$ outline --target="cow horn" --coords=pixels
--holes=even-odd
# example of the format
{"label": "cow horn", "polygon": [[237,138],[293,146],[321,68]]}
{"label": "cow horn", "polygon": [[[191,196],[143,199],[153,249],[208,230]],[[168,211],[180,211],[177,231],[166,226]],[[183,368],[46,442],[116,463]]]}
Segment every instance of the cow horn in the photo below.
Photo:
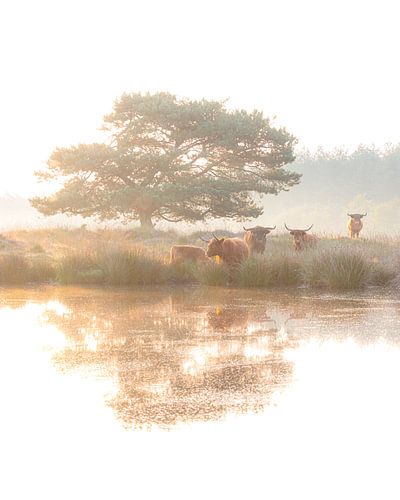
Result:
{"label": "cow horn", "polygon": [[313,223],[308,229],[304,229],[303,231],[307,232],[308,231],[313,227]]}
{"label": "cow horn", "polygon": [[219,243],[220,239],[218,239],[216,235],[213,233],[212,234],[212,235]]}
{"label": "cow horn", "polygon": [[207,243],[210,241],[206,239],[201,236],[199,236],[200,240],[202,240],[202,241]]}
{"label": "cow horn", "polygon": [[285,228],[290,232],[294,230],[289,228],[288,227],[286,224],[287,223],[284,223]]}
{"label": "cow horn", "polygon": [[276,229],[276,225],[273,227],[265,227],[264,229],[268,230],[272,230]]}
{"label": "cow horn", "polygon": [[249,231],[252,229],[250,228],[246,229],[243,225],[244,232],[245,231]]}
{"label": "cow horn", "polygon": [[362,215],[364,217],[368,214],[366,213]]}

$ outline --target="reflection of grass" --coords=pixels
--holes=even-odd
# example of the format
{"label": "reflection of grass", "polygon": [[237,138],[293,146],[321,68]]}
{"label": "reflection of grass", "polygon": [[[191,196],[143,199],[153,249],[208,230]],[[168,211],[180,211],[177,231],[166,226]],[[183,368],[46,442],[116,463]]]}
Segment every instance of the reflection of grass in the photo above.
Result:
{"label": "reflection of grass", "polygon": [[265,255],[251,258],[232,269],[213,261],[201,264],[186,263],[171,265],[167,263],[170,246],[177,243],[184,243],[204,246],[198,238],[207,234],[180,235],[173,231],[160,232],[108,230],[90,231],[85,228],[70,230],[61,228],[53,230],[22,231],[5,234],[5,247],[0,255],[0,284],[18,284],[54,281],[63,284],[122,285],[127,286],[188,283],[221,286],[231,285],[243,287],[303,286],[339,289],[358,289],[368,285],[383,286],[394,281],[400,282],[399,241],[393,238],[378,238],[371,240],[350,240],[346,238],[328,237],[320,239],[317,247],[300,252],[293,251],[290,236],[282,235],[268,237]]}

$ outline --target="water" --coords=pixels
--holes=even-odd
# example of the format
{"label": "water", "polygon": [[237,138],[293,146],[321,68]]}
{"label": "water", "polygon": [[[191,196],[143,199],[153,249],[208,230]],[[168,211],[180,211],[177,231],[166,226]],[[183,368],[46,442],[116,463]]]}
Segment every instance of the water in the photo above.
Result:
{"label": "water", "polygon": [[2,290],[0,294],[0,367],[2,406],[0,421],[1,499],[95,499],[224,498],[318,499],[399,498],[398,466],[400,443],[400,295],[378,292],[335,295],[295,291],[255,291],[182,287],[174,289],[112,290],[68,288],[52,288],[37,290]]}

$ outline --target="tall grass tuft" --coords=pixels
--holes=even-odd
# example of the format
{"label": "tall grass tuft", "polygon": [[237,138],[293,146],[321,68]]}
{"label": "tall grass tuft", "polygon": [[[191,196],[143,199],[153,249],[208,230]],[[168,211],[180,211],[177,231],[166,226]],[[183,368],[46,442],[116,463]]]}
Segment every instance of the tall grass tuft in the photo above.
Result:
{"label": "tall grass tuft", "polygon": [[105,283],[111,285],[140,285],[161,284],[167,282],[167,276],[166,267],[163,263],[148,256],[139,251],[113,250],[115,251],[106,252],[99,255],[97,264],[104,274]]}
{"label": "tall grass tuft", "polygon": [[[370,270],[370,273],[368,283],[374,286],[385,286],[393,282],[396,277],[396,272],[393,266],[389,263],[385,264],[379,263],[374,263]],[[400,272],[400,266],[399,269]]]}
{"label": "tall grass tuft", "polygon": [[197,266],[194,262],[183,262],[182,263],[168,264],[166,272],[167,282],[173,284],[188,284],[197,283],[198,279],[196,278]]}
{"label": "tall grass tuft", "polygon": [[55,281],[57,275],[55,266],[52,262],[46,259],[37,259],[30,262],[29,277],[29,282],[36,283],[46,283]]}
{"label": "tall grass tuft", "polygon": [[222,264],[217,264],[212,262],[202,264],[193,268],[193,273],[196,280],[201,284],[213,286],[225,286],[229,284],[231,279],[231,272],[226,266]]}
{"label": "tall grass tuft", "polygon": [[346,290],[359,289],[366,285],[369,277],[370,266],[367,260],[363,254],[359,252],[353,252],[346,250],[341,250],[334,252],[325,251],[321,252],[314,252],[312,258],[308,259],[306,264],[303,269],[306,284],[312,287],[325,287],[340,290]]}
{"label": "tall grass tuft", "polygon": [[61,259],[57,268],[57,279],[60,284],[104,284],[104,272],[99,268],[95,254],[91,252],[78,252],[65,256]]}
{"label": "tall grass tuft", "polygon": [[29,261],[24,257],[19,255],[13,254],[9,254],[0,256],[0,284],[8,284],[12,285],[28,283],[29,281],[29,269],[30,271]]}
{"label": "tall grass tuft", "polygon": [[234,280],[237,285],[241,287],[265,287],[271,284],[271,279],[266,260],[261,257],[252,257],[241,263],[234,274]]}
{"label": "tall grass tuft", "polygon": [[268,268],[271,278],[271,284],[281,286],[299,285],[302,281],[301,268],[301,264],[297,256],[288,255],[282,254],[284,255],[275,255],[270,258],[268,264]]}
{"label": "tall grass tuft", "polygon": [[0,256],[0,284],[5,285],[19,285],[33,283],[42,283],[52,281],[55,279],[56,275],[55,269],[51,262],[37,259],[32,261],[21,255],[15,254],[8,254]]}

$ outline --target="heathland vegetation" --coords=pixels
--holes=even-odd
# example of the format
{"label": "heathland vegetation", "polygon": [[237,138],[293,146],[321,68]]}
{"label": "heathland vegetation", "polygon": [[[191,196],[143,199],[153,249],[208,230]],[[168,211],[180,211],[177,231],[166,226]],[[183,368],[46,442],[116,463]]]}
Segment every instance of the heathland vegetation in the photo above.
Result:
{"label": "heathland vegetation", "polygon": [[[368,226],[375,218],[367,197],[383,205],[389,203],[389,211],[383,215],[387,227],[398,223],[390,204],[396,199],[400,158],[400,146],[389,146],[382,150],[361,146],[351,154],[345,151],[301,153],[295,161],[295,138],[284,128],[277,128],[259,111],[229,110],[225,102],[181,99],[168,93],[146,94],[124,94],[114,102],[113,110],[103,120],[104,142],[56,148],[50,156],[46,167],[35,173],[39,179],[53,183],[59,189],[50,195],[32,198],[31,203],[42,215],[65,215],[118,224],[138,222],[142,228],[134,230],[88,228],[19,231],[4,234],[0,242],[0,284],[16,284],[50,282],[65,284],[119,285],[128,286],[186,283],[245,287],[302,286],[338,289],[359,289],[366,286],[384,286],[399,280],[399,237],[369,237],[354,241],[338,236],[320,235],[318,246],[295,253],[289,235],[268,235],[266,252],[230,267],[216,262],[171,264],[167,261],[171,244],[205,245],[200,241],[201,231],[184,234],[171,230],[154,230],[154,222],[185,224],[238,222],[258,217],[258,223],[269,226],[286,222],[292,227],[307,227],[312,223],[317,231],[332,231],[335,235],[346,223],[346,212],[368,213]],[[274,198],[281,204],[281,217],[274,213]],[[293,207],[287,198],[293,195],[303,211]],[[328,223],[337,220],[333,228]]]}
{"label": "heathland vegetation", "polygon": [[359,289],[370,286],[390,286],[400,282],[400,265],[399,240],[395,238],[384,238],[352,240],[333,236],[320,239],[317,247],[298,252],[293,251],[291,236],[285,234],[269,235],[264,256],[252,257],[235,267],[229,268],[212,260],[204,264],[169,264],[169,251],[172,244],[193,244],[205,247],[199,238],[205,234],[200,232],[187,235],[171,232],[134,230],[130,231],[114,230],[91,231],[83,227],[79,229],[28,230],[4,233],[0,242],[0,285],[18,285],[36,283],[76,284],[85,285],[120,286],[197,284],[223,286],[252,287],[294,286],[343,290]]}

